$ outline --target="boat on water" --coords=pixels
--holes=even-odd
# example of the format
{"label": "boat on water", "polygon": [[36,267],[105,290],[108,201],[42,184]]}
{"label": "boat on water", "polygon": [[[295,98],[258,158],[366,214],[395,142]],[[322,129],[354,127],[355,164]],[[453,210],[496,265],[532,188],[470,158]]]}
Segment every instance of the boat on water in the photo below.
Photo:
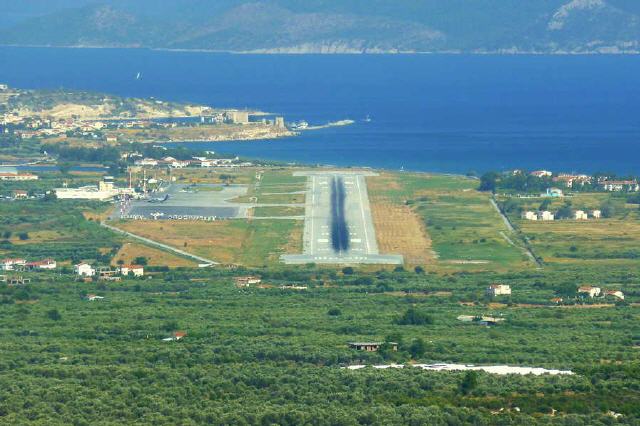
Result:
{"label": "boat on water", "polygon": [[371,117],[369,116],[371,115],[367,115],[363,120],[363,122],[364,122],[368,123],[372,121]]}
{"label": "boat on water", "polygon": [[302,121],[291,123],[290,128],[294,130],[303,130],[308,128],[309,127],[309,123],[303,120],[304,121]]}

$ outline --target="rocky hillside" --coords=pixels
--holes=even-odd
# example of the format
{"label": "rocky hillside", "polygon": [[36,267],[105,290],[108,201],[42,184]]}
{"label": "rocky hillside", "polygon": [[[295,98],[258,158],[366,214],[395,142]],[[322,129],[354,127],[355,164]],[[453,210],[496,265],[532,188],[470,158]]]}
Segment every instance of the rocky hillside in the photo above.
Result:
{"label": "rocky hillside", "polygon": [[[640,2],[633,0],[471,0],[366,0],[173,0],[169,2],[150,0],[108,0],[93,4],[88,0],[66,8],[54,8],[46,13],[33,14],[29,6],[37,0],[24,0],[23,6],[12,5],[15,15],[24,17],[0,29],[0,45],[141,47],[246,52],[277,53],[467,52],[472,53],[498,52],[503,53],[638,53],[640,49]],[[26,8],[21,16],[15,9]]]}

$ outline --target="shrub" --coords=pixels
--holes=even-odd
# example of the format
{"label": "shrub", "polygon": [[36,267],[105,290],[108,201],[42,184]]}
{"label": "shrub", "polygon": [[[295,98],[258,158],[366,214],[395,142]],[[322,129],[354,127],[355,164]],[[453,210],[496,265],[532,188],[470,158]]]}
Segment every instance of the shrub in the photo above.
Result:
{"label": "shrub", "polygon": [[433,319],[431,316],[424,312],[419,311],[412,307],[411,307],[398,319],[397,323],[400,325],[424,325],[433,324]]}

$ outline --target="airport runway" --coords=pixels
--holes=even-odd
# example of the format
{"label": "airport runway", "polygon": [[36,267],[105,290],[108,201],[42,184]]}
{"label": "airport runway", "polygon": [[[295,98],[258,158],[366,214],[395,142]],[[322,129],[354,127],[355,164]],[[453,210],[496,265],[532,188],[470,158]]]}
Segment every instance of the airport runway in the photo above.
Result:
{"label": "airport runway", "polygon": [[336,172],[311,172],[306,175],[308,179],[305,212],[304,243],[302,255],[282,255],[282,261],[288,264],[316,263],[321,264],[403,264],[403,258],[399,255],[383,255],[379,254],[370,208],[364,173]]}

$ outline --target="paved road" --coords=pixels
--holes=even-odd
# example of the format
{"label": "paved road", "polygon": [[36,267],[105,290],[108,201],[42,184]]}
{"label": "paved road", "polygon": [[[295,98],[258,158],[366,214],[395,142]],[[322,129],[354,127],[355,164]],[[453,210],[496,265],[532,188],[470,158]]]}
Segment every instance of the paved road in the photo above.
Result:
{"label": "paved road", "polygon": [[[362,263],[379,264],[402,264],[404,259],[400,255],[380,255],[378,248],[372,219],[364,174],[352,172],[311,172],[308,176],[305,217],[303,255],[285,255],[281,257],[285,263],[292,264],[317,263],[338,264]],[[343,180],[346,194],[344,218],[347,224],[349,236],[349,248],[343,252],[336,252],[332,245],[331,225],[332,221],[331,208],[331,189],[333,180],[339,177]]]}

